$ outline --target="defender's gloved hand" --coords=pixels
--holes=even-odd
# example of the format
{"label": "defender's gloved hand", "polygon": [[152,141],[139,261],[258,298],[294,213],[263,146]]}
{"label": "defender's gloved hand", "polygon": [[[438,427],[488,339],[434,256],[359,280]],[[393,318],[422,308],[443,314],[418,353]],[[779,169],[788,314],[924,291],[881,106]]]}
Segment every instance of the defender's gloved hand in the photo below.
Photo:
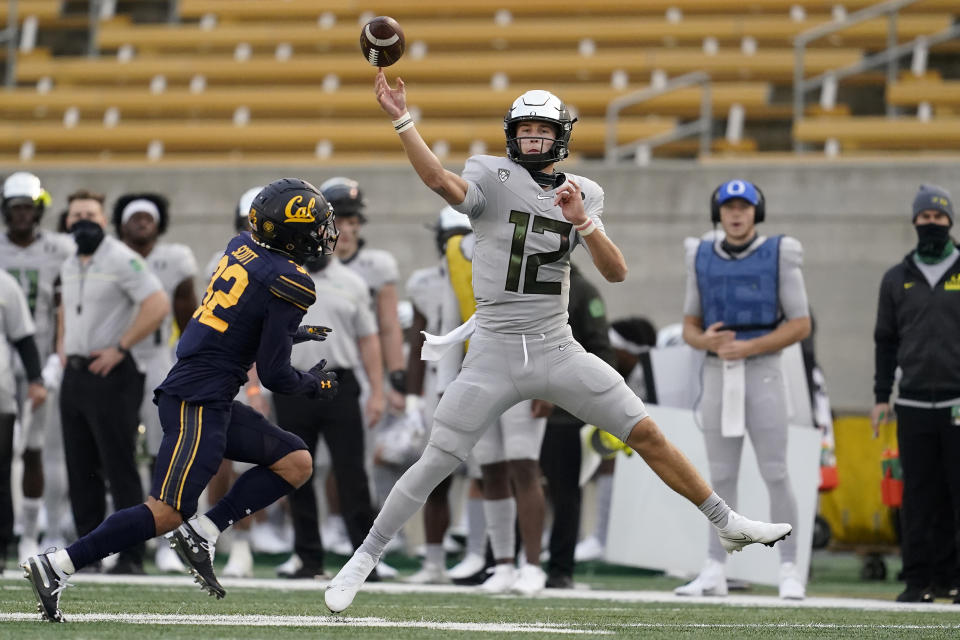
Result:
{"label": "defender's gloved hand", "polygon": [[298,344],[303,342],[312,340],[321,342],[325,340],[332,329],[328,327],[311,325],[300,325],[293,338],[293,344]]}
{"label": "defender's gloved hand", "polygon": [[324,358],[307,372],[318,380],[318,387],[314,397],[321,399],[331,399],[336,396],[339,386],[336,373],[325,371],[326,360]]}

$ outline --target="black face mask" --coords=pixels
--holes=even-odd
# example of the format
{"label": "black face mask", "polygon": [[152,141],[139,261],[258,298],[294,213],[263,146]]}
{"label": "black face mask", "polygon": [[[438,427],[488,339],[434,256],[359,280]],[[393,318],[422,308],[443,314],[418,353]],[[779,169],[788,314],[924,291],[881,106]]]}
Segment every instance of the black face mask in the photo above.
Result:
{"label": "black face mask", "polygon": [[942,256],[947,244],[950,240],[950,227],[938,224],[930,223],[915,226],[918,238],[917,252],[920,257],[925,258],[938,258]]}
{"label": "black face mask", "polygon": [[78,255],[84,256],[93,254],[104,238],[104,230],[100,225],[90,220],[80,220],[71,225],[70,232],[74,237],[78,250]]}
{"label": "black face mask", "polygon": [[323,271],[328,266],[330,259],[330,255],[319,254],[307,258],[304,262],[304,266],[312,273],[317,273]]}

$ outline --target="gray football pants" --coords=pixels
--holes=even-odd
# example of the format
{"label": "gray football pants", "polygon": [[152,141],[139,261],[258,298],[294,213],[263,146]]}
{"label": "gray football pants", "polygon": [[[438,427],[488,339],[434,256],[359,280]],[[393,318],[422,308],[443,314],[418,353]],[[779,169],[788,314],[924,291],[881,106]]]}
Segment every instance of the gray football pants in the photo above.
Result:
{"label": "gray football pants", "polygon": [[376,519],[373,528],[381,538],[391,539],[405,522],[416,513],[431,491],[465,459],[482,434],[505,411],[522,400],[541,399],[554,403],[587,423],[596,425],[625,441],[636,424],[648,415],[642,401],[629,389],[621,376],[601,359],[587,352],[573,339],[569,325],[552,333],[531,335],[501,334],[478,328],[473,336],[459,376],[446,390],[436,410],[430,440],[424,454],[397,482]]}
{"label": "gray football pants", "polygon": [[[787,522],[797,528],[797,507],[788,475],[787,460],[787,442],[788,438],[786,398],[779,353],[749,358],[745,364],[745,426],[756,454],[759,470],[769,492],[771,522]],[[703,390],[701,404],[704,435],[712,485],[715,492],[724,498],[731,508],[736,509],[738,479],[743,441],[743,437],[722,437],[721,431],[722,361],[718,358],[707,357],[703,371]],[[795,562],[797,535],[792,535],[778,544],[782,562]],[[718,538],[715,528],[710,526],[709,558],[724,562],[727,555]]]}

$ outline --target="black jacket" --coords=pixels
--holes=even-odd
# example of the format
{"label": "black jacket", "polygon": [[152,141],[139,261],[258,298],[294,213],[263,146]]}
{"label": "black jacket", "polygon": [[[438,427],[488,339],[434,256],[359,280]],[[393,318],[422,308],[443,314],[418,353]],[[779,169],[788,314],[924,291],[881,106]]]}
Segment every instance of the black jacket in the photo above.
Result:
{"label": "black jacket", "polygon": [[915,263],[912,252],[901,262],[886,272],[881,283],[875,332],[875,402],[887,402],[891,393],[896,367],[901,366],[902,376],[899,385],[901,398],[932,403],[960,397],[960,290],[960,259],[950,267],[933,289]]}

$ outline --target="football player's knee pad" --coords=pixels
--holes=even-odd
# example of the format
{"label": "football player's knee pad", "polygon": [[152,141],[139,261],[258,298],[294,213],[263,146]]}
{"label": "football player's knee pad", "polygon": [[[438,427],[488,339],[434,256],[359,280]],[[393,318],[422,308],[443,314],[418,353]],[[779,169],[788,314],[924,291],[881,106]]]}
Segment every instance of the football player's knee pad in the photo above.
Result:
{"label": "football player's knee pad", "polygon": [[479,428],[472,431],[462,431],[451,426],[435,417],[428,444],[427,450],[433,447],[454,457],[460,462],[465,461],[484,430]]}
{"label": "football player's knee pad", "polygon": [[434,413],[434,422],[445,426],[456,431],[465,433],[478,432],[477,438],[487,424],[500,415],[503,411],[497,411],[491,415],[491,409],[503,399],[498,398],[488,389],[476,383],[458,379],[451,384],[444,393]]}

